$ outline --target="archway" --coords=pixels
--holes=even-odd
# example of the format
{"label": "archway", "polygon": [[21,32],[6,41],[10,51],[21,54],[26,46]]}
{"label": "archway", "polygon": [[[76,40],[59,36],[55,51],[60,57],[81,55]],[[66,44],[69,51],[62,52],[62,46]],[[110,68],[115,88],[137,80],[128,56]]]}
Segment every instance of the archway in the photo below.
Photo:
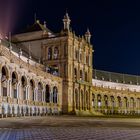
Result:
{"label": "archway", "polygon": [[46,85],[46,92],[45,96],[45,100],[48,104],[50,101],[50,86],[48,85]]}
{"label": "archway", "polygon": [[2,73],[1,80],[1,88],[2,92],[1,90],[2,96],[5,96],[6,97],[8,93],[7,92],[8,86],[7,81],[8,83],[8,70],[6,66],[3,66],[1,72]]}
{"label": "archway", "polygon": [[108,108],[108,96],[106,95],[104,95],[104,102],[105,108]]}
{"label": "archway", "polygon": [[35,88],[35,82],[32,78],[30,81],[30,87],[29,98],[31,101],[35,101],[35,90],[34,92]]}
{"label": "archway", "polygon": [[21,98],[22,100],[26,100],[27,98],[27,78],[24,76],[22,76],[21,79]]}
{"label": "archway", "polygon": [[95,96],[93,92],[92,94],[92,108],[96,107],[95,106]]}
{"label": "archway", "polygon": [[99,93],[97,96],[97,104],[98,108],[100,108],[102,103],[101,100],[101,95]]}
{"label": "archway", "polygon": [[17,91],[18,89],[17,85],[18,87],[17,83],[18,85],[18,76],[16,72],[13,72],[12,75],[12,97],[16,99],[18,98]]}
{"label": "archway", "polygon": [[42,102],[42,100],[43,94],[42,96],[43,92],[43,85],[40,81],[38,84],[38,101]]}

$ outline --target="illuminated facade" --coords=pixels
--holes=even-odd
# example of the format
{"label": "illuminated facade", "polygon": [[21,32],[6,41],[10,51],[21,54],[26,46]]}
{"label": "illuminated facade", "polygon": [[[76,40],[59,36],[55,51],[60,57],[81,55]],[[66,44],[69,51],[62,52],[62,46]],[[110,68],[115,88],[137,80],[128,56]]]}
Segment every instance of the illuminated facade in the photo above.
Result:
{"label": "illuminated facade", "polygon": [[85,115],[84,114],[96,115],[111,114],[140,114],[140,88],[139,84],[140,78],[133,76],[129,76],[118,74],[93,70],[92,64],[93,56],[93,47],[90,42],[91,35],[88,29],[84,36],[78,37],[70,28],[70,24],[71,20],[66,12],[63,21],[64,27],[60,33],[54,33],[47,28],[45,21],[43,25],[37,19],[34,24],[21,33],[17,34],[12,37],[12,45],[9,41],[1,40],[0,47],[0,68],[1,72],[0,95],[0,112],[1,116],[10,116],[33,115],[57,114],[62,113]]}

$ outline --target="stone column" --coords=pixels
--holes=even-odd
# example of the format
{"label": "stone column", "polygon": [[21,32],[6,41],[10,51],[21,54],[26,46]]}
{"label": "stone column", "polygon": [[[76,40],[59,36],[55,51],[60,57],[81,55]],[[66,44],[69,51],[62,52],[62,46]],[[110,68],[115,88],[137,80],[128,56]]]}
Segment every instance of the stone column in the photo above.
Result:
{"label": "stone column", "polygon": [[34,96],[33,100],[36,101],[36,88],[34,88],[34,92],[33,90],[34,94]]}
{"label": "stone column", "polygon": [[9,78],[6,82],[8,83],[6,83],[7,85],[7,97],[11,96],[10,95],[10,87],[9,80],[10,82]]}
{"label": "stone column", "polygon": [[12,97],[12,81],[13,80],[9,79],[9,97],[13,98]]}
{"label": "stone column", "polygon": [[42,90],[41,93],[41,98],[42,98],[41,102],[44,102],[44,90]]}
{"label": "stone column", "polygon": [[36,90],[35,95],[36,99],[34,100],[38,101],[38,88],[36,88],[35,92]]}
{"label": "stone column", "polygon": [[17,90],[17,95],[18,99],[21,99],[21,84],[19,82],[17,85],[18,89]]}
{"label": "stone column", "polygon": [[25,87],[26,95],[26,100],[28,100],[28,86]]}

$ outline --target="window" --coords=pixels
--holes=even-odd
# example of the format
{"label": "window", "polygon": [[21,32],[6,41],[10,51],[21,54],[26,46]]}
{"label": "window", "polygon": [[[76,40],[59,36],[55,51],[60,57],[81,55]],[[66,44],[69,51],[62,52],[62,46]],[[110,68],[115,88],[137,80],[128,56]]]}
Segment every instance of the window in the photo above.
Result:
{"label": "window", "polygon": [[77,70],[78,69],[74,68],[74,78],[76,81],[77,77]]}
{"label": "window", "polygon": [[88,81],[87,74],[87,72],[85,72],[85,81]]}
{"label": "window", "polygon": [[58,59],[58,53],[59,55],[58,47],[55,47],[54,50],[54,59]]}
{"label": "window", "polygon": [[75,57],[77,61],[78,59],[78,51],[76,49]]}
{"label": "window", "polygon": [[51,60],[52,58],[52,48],[49,48],[48,51],[48,60]]}
{"label": "window", "polygon": [[81,69],[80,72],[80,80],[83,80],[83,73]]}

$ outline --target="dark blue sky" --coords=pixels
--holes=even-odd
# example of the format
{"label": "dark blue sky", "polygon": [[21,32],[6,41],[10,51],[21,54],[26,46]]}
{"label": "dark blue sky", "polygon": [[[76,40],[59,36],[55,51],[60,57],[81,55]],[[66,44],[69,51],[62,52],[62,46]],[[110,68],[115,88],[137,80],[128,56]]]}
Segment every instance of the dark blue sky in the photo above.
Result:
{"label": "dark blue sky", "polygon": [[59,0],[23,0],[22,4],[21,0],[19,4],[17,4],[19,8],[18,17],[18,19],[15,24],[14,32],[20,31],[28,25],[32,24],[34,21],[34,13],[36,12],[38,18],[43,22],[45,20],[47,21],[47,25],[52,31],[56,32],[61,30],[63,26],[62,21],[63,16],[66,10],[67,9],[72,21],[71,24],[73,30],[75,30],[77,34],[83,35],[85,32],[88,26],[92,34],[92,43],[94,47],[95,52],[94,53],[94,68],[104,70],[124,73],[135,74],[140,74],[140,14],[140,0],[67,0],[63,1]]}

